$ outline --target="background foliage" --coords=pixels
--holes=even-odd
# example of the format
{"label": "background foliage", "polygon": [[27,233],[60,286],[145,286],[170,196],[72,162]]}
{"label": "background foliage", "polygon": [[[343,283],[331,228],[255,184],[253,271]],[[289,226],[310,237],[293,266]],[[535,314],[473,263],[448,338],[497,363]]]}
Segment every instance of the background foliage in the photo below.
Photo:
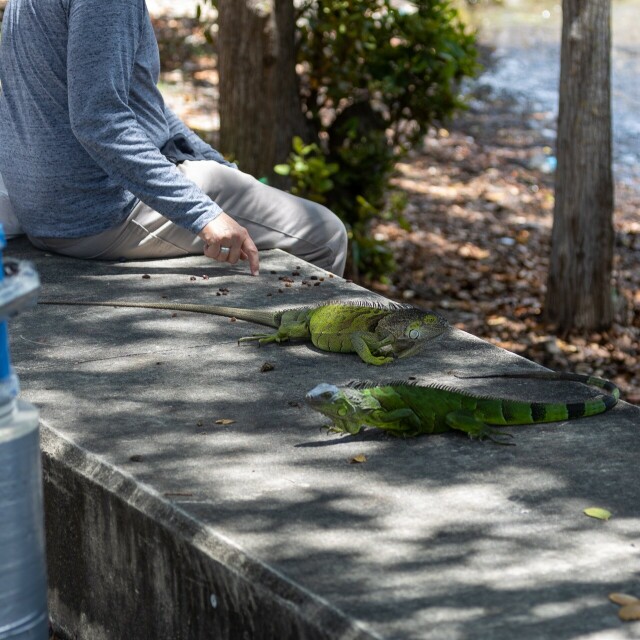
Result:
{"label": "background foliage", "polygon": [[476,54],[473,34],[468,33],[448,0],[418,0],[404,10],[393,7],[390,0],[312,0],[298,9],[298,55],[301,105],[310,127],[309,139],[318,142],[328,164],[337,168],[332,177],[333,186],[324,193],[328,206],[340,216],[350,230],[352,249],[350,271],[353,277],[383,277],[394,268],[391,254],[385,245],[370,235],[371,220],[378,216],[397,218],[401,211],[398,197],[389,198],[388,183],[395,164],[406,151],[421,140],[429,125],[448,116],[461,105],[458,95],[458,81],[476,71]]}
{"label": "background foliage", "polygon": [[351,277],[383,277],[394,269],[391,253],[385,245],[370,235],[371,222],[375,217],[396,218],[401,214],[401,199],[396,196],[389,197],[388,185],[394,166],[406,151],[421,141],[429,125],[446,118],[461,105],[458,95],[459,81],[477,71],[474,34],[467,31],[449,0],[414,0],[402,9],[392,6],[391,0],[308,0],[297,6],[297,53],[301,108],[309,128],[296,143],[289,158],[275,172],[293,177],[293,188],[297,194],[326,203],[345,223],[350,231],[352,252],[349,268]]}

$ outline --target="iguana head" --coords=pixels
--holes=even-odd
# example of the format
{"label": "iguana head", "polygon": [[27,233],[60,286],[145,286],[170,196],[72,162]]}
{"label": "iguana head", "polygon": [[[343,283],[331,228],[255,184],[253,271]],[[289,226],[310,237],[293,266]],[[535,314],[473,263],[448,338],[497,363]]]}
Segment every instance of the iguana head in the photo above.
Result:
{"label": "iguana head", "polygon": [[450,328],[448,321],[442,316],[436,313],[425,311],[415,308],[409,308],[397,311],[382,319],[377,327],[377,331],[386,331],[391,338],[391,342],[379,351],[384,352],[392,352],[400,359],[414,354],[428,342],[442,334]]}
{"label": "iguana head", "polygon": [[359,411],[357,404],[352,403],[347,395],[348,389],[341,389],[334,385],[326,383],[321,383],[308,392],[305,398],[308,404],[315,410],[321,413],[331,419],[335,430],[349,432],[347,433],[355,434],[359,432],[361,428],[361,424],[358,419]]}

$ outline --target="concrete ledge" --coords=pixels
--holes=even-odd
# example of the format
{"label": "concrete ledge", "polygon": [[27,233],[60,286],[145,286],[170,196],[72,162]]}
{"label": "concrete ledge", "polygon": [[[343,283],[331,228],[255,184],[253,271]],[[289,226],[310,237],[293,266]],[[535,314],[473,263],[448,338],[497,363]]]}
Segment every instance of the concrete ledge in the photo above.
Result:
{"label": "concrete ledge", "polygon": [[68,441],[62,434],[43,423],[41,432],[45,479],[50,605],[59,629],[69,638],[81,637],[93,640],[179,638],[325,639],[366,640],[378,637],[321,599],[302,588],[207,527],[145,485]]}
{"label": "concrete ledge", "polygon": [[[640,486],[636,478],[640,451],[640,410],[623,403],[605,415],[565,423],[511,428],[516,448],[472,442],[458,434],[399,440],[371,431],[356,437],[328,436],[322,429],[323,419],[303,406],[304,393],[320,382],[344,383],[350,379],[390,380],[412,375],[520,398],[567,401],[590,393],[572,383],[543,385],[531,381],[457,380],[451,372],[493,373],[536,365],[457,330],[414,357],[383,368],[366,366],[355,356],[324,353],[307,344],[261,348],[237,345],[237,338],[254,332],[253,325],[210,316],[100,307],[40,307],[11,322],[12,353],[26,399],[39,405],[42,421],[51,613],[57,625],[78,640],[313,638],[466,639],[602,638],[620,640],[640,636],[638,623],[623,625],[607,596],[612,590],[640,594]],[[34,258],[43,282],[43,298],[111,299],[193,301],[244,307],[278,307],[371,294],[279,252],[264,253],[260,278],[251,278],[242,267],[226,269],[200,258],[138,263],[92,263],[41,254],[22,242],[10,244],[8,255]],[[615,514],[608,523],[587,518],[581,511],[588,506],[604,506]],[[368,456],[365,465],[347,464],[359,452]],[[260,372],[266,360],[274,370]]]}

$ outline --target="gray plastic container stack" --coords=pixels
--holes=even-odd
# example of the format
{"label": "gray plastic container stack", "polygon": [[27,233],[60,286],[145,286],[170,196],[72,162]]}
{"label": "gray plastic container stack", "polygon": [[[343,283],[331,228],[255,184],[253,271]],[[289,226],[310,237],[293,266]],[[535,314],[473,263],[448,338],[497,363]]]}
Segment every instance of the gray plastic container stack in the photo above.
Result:
{"label": "gray plastic container stack", "polygon": [[3,262],[1,251],[6,245],[3,228],[0,224],[0,640],[46,640],[48,633],[47,590],[41,466],[39,442],[39,412],[30,404],[17,399],[19,388],[18,380],[12,369],[9,356],[7,319],[34,303],[39,287],[37,272],[28,263],[13,261]]}

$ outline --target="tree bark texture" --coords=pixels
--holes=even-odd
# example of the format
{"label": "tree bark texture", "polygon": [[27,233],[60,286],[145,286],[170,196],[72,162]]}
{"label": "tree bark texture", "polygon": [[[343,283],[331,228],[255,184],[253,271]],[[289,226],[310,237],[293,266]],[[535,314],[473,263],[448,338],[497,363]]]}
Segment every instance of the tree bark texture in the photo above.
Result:
{"label": "tree bark texture", "polygon": [[564,335],[572,329],[589,330],[605,328],[611,324],[613,313],[611,276],[613,257],[613,196],[610,89],[610,0],[563,0],[563,16],[557,150],[558,162],[555,187],[555,203],[550,268],[546,301],[546,319]]}
{"label": "tree bark texture", "polygon": [[235,159],[242,170],[258,177],[271,176],[274,164],[285,161],[291,149],[293,135],[300,135],[305,127],[300,104],[295,66],[295,20],[293,0],[219,0],[218,41],[220,88],[221,150]]}

